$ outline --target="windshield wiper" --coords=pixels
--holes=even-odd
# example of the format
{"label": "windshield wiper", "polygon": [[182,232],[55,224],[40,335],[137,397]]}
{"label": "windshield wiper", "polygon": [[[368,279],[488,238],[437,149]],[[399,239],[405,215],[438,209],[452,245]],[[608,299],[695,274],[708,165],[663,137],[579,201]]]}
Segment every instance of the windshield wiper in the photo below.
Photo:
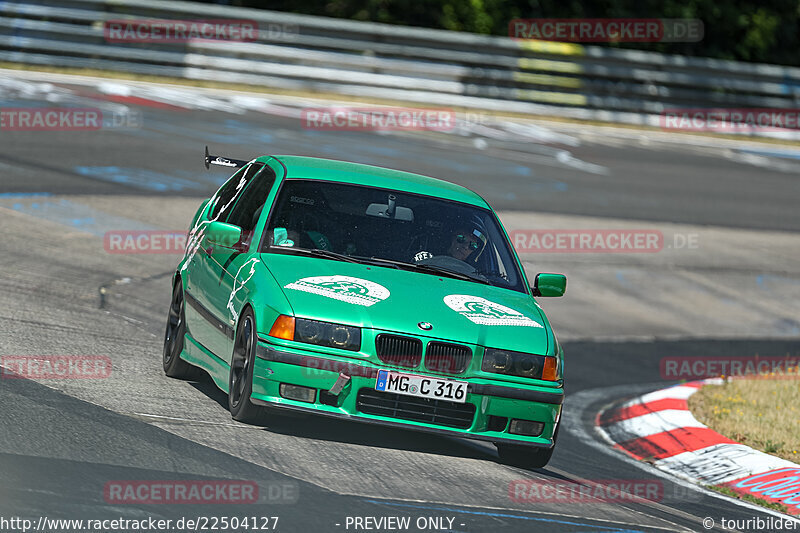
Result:
{"label": "windshield wiper", "polygon": [[317,249],[318,248],[311,249],[297,248],[277,246],[273,246],[273,248],[277,248],[283,250],[319,257],[354,263],[359,263],[359,260],[346,255],[337,253],[329,250]]}
{"label": "windshield wiper", "polygon": [[406,263],[417,270],[421,270],[444,275],[455,278],[469,281],[473,281],[485,284],[489,284],[489,281],[484,278],[476,277],[468,274],[457,272],[444,268],[426,264],[419,265],[421,264]]}
{"label": "windshield wiper", "polygon": [[363,264],[375,264],[404,269],[428,272],[466,281],[472,281],[484,284],[491,284],[488,280],[482,277],[476,277],[444,268],[426,264],[418,264],[373,257],[355,256],[350,256],[322,249],[310,249],[273,246],[273,248],[279,248],[287,251],[348,262]]}
{"label": "windshield wiper", "polygon": [[394,266],[397,268],[402,268],[433,273],[440,274],[457,279],[468,281],[475,281],[485,284],[489,284],[488,280],[471,276],[463,273],[457,272],[444,268],[426,264],[418,264],[372,257],[363,259],[373,262],[387,264],[387,266]]}
{"label": "windshield wiper", "polygon": [[362,263],[393,267],[393,268],[397,269],[401,268],[402,262],[399,262],[391,260],[373,257],[357,256],[351,256],[355,259]]}

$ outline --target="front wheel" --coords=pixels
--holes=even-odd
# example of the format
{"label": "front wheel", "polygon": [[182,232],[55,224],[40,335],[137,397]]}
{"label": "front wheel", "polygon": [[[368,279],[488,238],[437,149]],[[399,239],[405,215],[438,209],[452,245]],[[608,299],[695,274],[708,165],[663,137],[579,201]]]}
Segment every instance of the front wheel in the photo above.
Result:
{"label": "front wheel", "polygon": [[548,448],[543,448],[520,445],[516,445],[501,443],[496,443],[499,457],[503,463],[513,466],[529,469],[538,469],[543,468],[549,463],[555,448],[555,443],[558,436],[559,424],[554,435],[554,443],[552,447]]}
{"label": "front wheel", "polygon": [[245,423],[258,425],[264,422],[265,416],[265,411],[262,407],[254,405],[250,399],[252,393],[253,371],[255,359],[257,336],[255,330],[255,319],[252,311],[247,310],[240,321],[235,338],[230,370],[228,402],[230,411],[233,419]]}

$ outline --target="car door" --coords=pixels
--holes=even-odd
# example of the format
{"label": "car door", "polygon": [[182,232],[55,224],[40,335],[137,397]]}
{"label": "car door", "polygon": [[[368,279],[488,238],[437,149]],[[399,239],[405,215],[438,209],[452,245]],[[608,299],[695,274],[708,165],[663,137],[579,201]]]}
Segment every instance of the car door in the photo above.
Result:
{"label": "car door", "polygon": [[[211,245],[204,234],[201,223],[199,235],[199,245],[189,261],[186,271],[186,320],[190,335],[205,348],[223,360],[233,334],[233,329],[217,304],[222,265],[231,254],[232,249]],[[204,222],[226,221],[240,199],[247,194],[248,187],[254,177],[264,166],[260,163],[251,163],[241,169],[227,181],[212,200]]]}
{"label": "car door", "polygon": [[208,265],[213,269],[211,273],[215,279],[210,284],[213,290],[209,292],[209,304],[220,319],[224,321],[227,335],[223,336],[219,333],[214,345],[220,349],[214,353],[230,364],[234,329],[238,322],[239,302],[247,296],[243,294],[245,282],[255,273],[255,263],[259,261],[258,244],[255,231],[268,197],[275,183],[276,175],[270,167],[265,166],[255,174],[245,191],[237,200],[224,222],[242,228],[242,239],[230,248],[216,247],[210,256],[213,261]]}

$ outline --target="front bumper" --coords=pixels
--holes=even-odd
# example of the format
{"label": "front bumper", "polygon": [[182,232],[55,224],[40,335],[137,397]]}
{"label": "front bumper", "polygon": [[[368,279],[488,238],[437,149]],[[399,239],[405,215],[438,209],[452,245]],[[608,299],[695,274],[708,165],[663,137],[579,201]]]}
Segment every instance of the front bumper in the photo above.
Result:
{"label": "front bumper", "polygon": [[[455,377],[469,382],[466,404],[456,406],[450,402],[433,401],[446,413],[458,410],[460,419],[465,422],[459,427],[452,427],[451,418],[432,418],[432,422],[413,420],[399,416],[386,416],[365,412],[369,397],[386,394],[374,392],[378,369],[385,368],[367,361],[284,348],[278,349],[263,339],[259,339],[254,369],[252,402],[258,405],[279,407],[297,411],[465,438],[551,448],[564,397],[563,389],[548,389],[534,386],[526,387],[498,385]],[[509,421],[514,418],[542,422],[545,426],[538,437],[515,435],[508,432]],[[318,389],[314,403],[293,400],[282,397],[279,388],[281,383]],[[341,374],[349,376],[350,380],[338,395],[327,394]],[[399,412],[418,409],[420,401],[402,397],[403,405],[397,408]],[[498,426],[498,419],[506,419],[505,429]],[[425,371],[397,369],[404,372],[417,374]],[[436,412],[436,408],[425,407],[426,412]],[[412,417],[418,417],[418,413],[412,413]]]}

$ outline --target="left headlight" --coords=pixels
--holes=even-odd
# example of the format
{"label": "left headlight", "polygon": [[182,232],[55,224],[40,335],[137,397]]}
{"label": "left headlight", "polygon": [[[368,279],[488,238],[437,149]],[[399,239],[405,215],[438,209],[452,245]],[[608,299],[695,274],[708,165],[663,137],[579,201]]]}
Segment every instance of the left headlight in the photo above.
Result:
{"label": "left headlight", "polygon": [[487,348],[484,354],[482,364],[482,371],[486,372],[553,381],[558,379],[557,359],[555,357],[538,355],[512,351]]}
{"label": "left headlight", "polygon": [[347,350],[356,351],[360,350],[361,338],[361,333],[360,328],[351,326],[314,320],[297,318],[295,320],[294,340],[296,341]]}

